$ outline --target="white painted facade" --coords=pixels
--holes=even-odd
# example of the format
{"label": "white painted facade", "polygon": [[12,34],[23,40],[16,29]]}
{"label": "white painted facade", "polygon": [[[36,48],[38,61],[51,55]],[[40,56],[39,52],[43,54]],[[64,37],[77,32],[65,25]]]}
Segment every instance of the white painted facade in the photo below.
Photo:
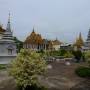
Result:
{"label": "white painted facade", "polygon": [[0,64],[7,64],[17,56],[16,49],[16,45],[13,39],[13,33],[11,32],[10,21],[10,17],[9,17],[7,26],[6,30],[2,33],[0,35]]}

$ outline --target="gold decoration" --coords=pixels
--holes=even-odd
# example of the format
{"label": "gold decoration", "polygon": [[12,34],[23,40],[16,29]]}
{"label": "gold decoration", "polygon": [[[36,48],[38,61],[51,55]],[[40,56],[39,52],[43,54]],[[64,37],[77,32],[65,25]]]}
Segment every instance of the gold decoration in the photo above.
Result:
{"label": "gold decoration", "polygon": [[76,48],[81,48],[84,44],[84,43],[81,33],[80,32],[78,39],[77,37],[76,41],[74,45],[78,47]]}

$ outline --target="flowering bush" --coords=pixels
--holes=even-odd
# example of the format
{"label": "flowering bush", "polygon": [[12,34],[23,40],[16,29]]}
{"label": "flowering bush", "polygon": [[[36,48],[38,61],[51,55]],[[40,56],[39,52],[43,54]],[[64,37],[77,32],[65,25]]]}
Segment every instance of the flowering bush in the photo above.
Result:
{"label": "flowering bush", "polygon": [[27,50],[23,50],[25,49],[21,50],[21,51],[16,58],[16,59],[11,62],[10,66],[11,66],[9,71],[10,75],[12,75],[15,79],[16,82],[18,86],[23,86],[21,87],[26,88],[27,86],[38,85],[39,85],[38,76],[44,74],[44,73],[46,70],[46,64],[45,60],[43,60],[41,56],[39,56],[41,55],[33,51]]}
{"label": "flowering bush", "polygon": [[82,77],[86,77],[90,78],[90,68],[88,67],[87,67],[81,66],[83,67],[78,67],[75,71],[78,76]]}

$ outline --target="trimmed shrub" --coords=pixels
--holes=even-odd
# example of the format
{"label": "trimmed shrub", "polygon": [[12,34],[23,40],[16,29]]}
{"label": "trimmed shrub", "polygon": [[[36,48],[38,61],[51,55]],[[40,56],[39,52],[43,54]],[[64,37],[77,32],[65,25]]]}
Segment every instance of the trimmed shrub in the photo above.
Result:
{"label": "trimmed shrub", "polygon": [[77,61],[75,62],[79,62],[82,56],[82,52],[79,50],[75,51],[72,51],[72,52],[74,56]]}
{"label": "trimmed shrub", "polygon": [[6,69],[7,67],[7,65],[5,64],[0,64],[0,70]]}
{"label": "trimmed shrub", "polygon": [[64,54],[64,57],[67,58],[72,58],[73,57],[72,53],[68,51],[68,52]]}
{"label": "trimmed shrub", "polygon": [[67,53],[67,51],[63,49],[61,50],[60,51],[60,55],[63,56]]}
{"label": "trimmed shrub", "polygon": [[46,61],[42,58],[40,54],[35,52],[36,51],[25,50],[27,49],[22,49],[21,51],[16,58],[16,59],[11,62],[9,71],[10,75],[12,75],[13,76],[15,80],[17,85],[20,86],[25,90],[28,90],[24,88],[27,88],[28,86],[32,87],[34,85],[40,86],[39,80],[38,76],[43,75],[45,72],[47,68]]}
{"label": "trimmed shrub", "polygon": [[75,70],[77,71],[75,71],[78,76],[83,77],[90,77],[90,68],[88,67],[80,67]]}

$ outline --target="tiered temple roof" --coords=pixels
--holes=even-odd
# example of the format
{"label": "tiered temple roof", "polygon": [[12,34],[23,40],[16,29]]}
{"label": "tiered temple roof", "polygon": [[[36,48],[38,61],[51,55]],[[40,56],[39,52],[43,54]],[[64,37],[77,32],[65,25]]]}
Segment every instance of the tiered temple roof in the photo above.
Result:
{"label": "tiered temple roof", "polygon": [[52,50],[56,48],[60,48],[59,45],[60,47],[61,43],[60,41],[56,39],[57,40],[51,40],[43,39],[41,35],[42,34],[37,34],[34,30],[34,28],[32,32],[28,37],[27,37],[24,43],[24,46],[22,47],[31,49],[36,50]]}
{"label": "tiered temple roof", "polygon": [[33,29],[32,33],[27,37],[24,43],[26,43],[30,44],[28,43],[33,44],[41,44],[49,42],[48,43],[48,44],[53,45],[58,45],[62,44],[59,40],[55,39],[57,40],[49,40],[43,39],[41,35],[39,34],[35,34],[37,33],[33,30],[35,29]]}
{"label": "tiered temple roof", "polygon": [[[9,42],[10,41],[10,42],[14,42],[14,40],[13,40],[13,34],[11,30],[11,25],[10,25],[10,13],[9,12],[8,23],[7,23],[7,26],[6,29],[3,29],[2,26],[0,27],[0,33],[2,33],[3,34],[2,39],[0,39],[0,42]],[[3,32],[3,33],[2,32]]]}
{"label": "tiered temple roof", "polygon": [[27,37],[24,43],[37,44],[42,44],[43,42],[42,36],[40,34],[36,34],[34,30],[34,28],[32,32],[28,37]]}

